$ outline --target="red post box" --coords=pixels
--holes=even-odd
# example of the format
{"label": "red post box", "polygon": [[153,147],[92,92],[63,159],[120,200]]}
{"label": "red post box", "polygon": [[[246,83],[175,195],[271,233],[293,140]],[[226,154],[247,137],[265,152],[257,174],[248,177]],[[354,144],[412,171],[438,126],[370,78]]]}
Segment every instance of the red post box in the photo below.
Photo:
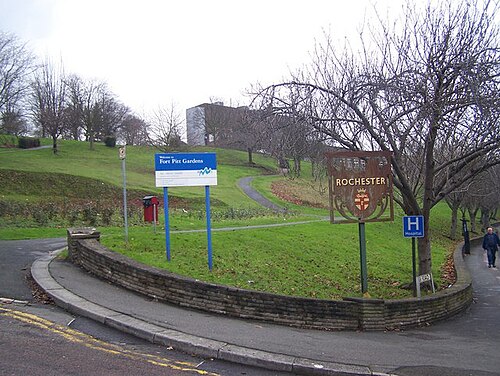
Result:
{"label": "red post box", "polygon": [[153,222],[158,223],[158,209],[159,201],[157,197],[155,196],[146,196],[143,198],[144,214],[144,221],[149,222]]}

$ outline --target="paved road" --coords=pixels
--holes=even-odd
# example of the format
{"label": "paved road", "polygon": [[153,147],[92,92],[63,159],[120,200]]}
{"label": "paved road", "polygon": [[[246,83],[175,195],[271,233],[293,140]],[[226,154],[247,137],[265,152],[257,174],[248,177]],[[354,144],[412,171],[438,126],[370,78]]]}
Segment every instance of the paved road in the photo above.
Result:
{"label": "paved road", "polygon": [[[374,370],[385,371],[389,369],[396,375],[458,376],[473,375],[484,376],[500,375],[500,357],[499,353],[500,333],[500,269],[488,269],[484,252],[478,247],[473,247],[471,255],[466,257],[466,264],[473,278],[474,294],[474,304],[465,312],[452,320],[435,324],[429,327],[398,332],[376,333],[333,332],[311,331],[227,318],[193,311],[188,311],[151,301],[129,293],[96,279],[67,263],[59,261],[53,261],[52,273],[67,289],[80,291],[81,296],[89,295],[97,302],[104,305],[116,304],[116,310],[122,312],[132,309],[136,317],[161,325],[166,323],[168,327],[186,332],[190,330],[200,337],[237,344],[249,348],[257,348],[273,354],[282,354],[343,364],[365,365]],[[31,300],[31,292],[24,279],[31,260],[65,244],[65,239],[47,239],[39,241],[0,241],[0,264],[2,268],[0,275],[0,295],[20,299]],[[23,309],[43,317],[49,315],[52,320],[65,326],[75,317],[52,306],[40,307],[34,304]],[[78,318],[70,326],[74,328],[76,323],[86,327],[84,319]],[[0,330],[0,342],[8,344],[5,332]],[[100,335],[109,329],[97,326],[96,334]],[[265,375],[265,371],[254,370],[246,374]],[[119,344],[121,334],[113,334]],[[222,374],[230,375],[234,370]],[[133,344],[136,338],[129,341]]]}
{"label": "paved road", "polygon": [[185,376],[197,375],[220,376],[220,374],[197,368],[199,361],[194,358],[189,361],[178,361],[171,358],[167,349],[158,347],[156,353],[145,353],[134,347],[121,344],[113,344],[99,340],[63,325],[57,324],[33,314],[20,311],[12,305],[7,308],[0,306],[0,360],[0,375],[53,375],[140,375]]}
{"label": "paved road", "polygon": [[67,242],[65,238],[59,238],[55,239],[24,240],[14,241],[0,241],[0,265],[2,269],[0,276],[0,297],[6,297],[29,301],[33,301],[32,291],[26,281],[32,263],[35,259],[45,255],[51,251],[64,247]]}
{"label": "paved road", "polygon": [[285,376],[289,374],[262,370],[252,367],[194,356],[169,349],[164,346],[156,345],[137,337],[109,327],[87,318],[72,314],[52,304],[42,304],[34,299],[30,283],[27,278],[33,261],[66,245],[66,238],[11,241],[0,241],[0,375],[125,375],[202,375],[223,376],[240,375]]}

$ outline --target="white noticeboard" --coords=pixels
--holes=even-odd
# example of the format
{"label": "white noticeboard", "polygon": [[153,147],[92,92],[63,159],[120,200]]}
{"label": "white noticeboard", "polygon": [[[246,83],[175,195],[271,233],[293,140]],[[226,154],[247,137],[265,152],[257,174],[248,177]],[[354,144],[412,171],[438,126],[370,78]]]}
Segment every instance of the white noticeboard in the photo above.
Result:
{"label": "white noticeboard", "polygon": [[217,185],[217,178],[216,153],[173,153],[169,154],[155,154],[155,179],[156,187],[170,187],[193,186],[208,186]]}

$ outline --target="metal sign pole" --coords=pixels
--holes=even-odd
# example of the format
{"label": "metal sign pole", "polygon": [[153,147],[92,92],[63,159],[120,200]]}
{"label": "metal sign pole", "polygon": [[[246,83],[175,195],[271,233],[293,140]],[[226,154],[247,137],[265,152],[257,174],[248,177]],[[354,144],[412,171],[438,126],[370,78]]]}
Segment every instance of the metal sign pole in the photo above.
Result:
{"label": "metal sign pole", "polygon": [[164,194],[164,206],[165,226],[166,248],[166,253],[167,261],[171,261],[170,246],[170,239],[169,218],[168,197],[168,189],[169,188],[165,187],[163,188]]}
{"label": "metal sign pole", "polygon": [[210,186],[205,186],[206,204],[206,213],[207,229],[207,233],[208,255],[208,267],[211,272],[212,270],[213,265],[212,254],[212,250],[211,229],[211,219],[210,198]]}
{"label": "metal sign pole", "polygon": [[363,296],[367,296],[368,294],[367,272],[366,249],[365,222],[359,222],[359,232],[360,254],[361,276],[361,287]]}
{"label": "metal sign pole", "polygon": [[125,164],[126,154],[126,147],[124,146],[120,148],[119,149],[119,156],[122,162],[122,166],[123,186],[123,209],[124,215],[125,237],[125,242],[128,243],[128,222],[127,203],[126,182],[126,168]]}
{"label": "metal sign pole", "polygon": [[417,283],[416,264],[416,252],[415,237],[412,237],[412,266],[413,286],[413,296],[416,297],[417,297]]}

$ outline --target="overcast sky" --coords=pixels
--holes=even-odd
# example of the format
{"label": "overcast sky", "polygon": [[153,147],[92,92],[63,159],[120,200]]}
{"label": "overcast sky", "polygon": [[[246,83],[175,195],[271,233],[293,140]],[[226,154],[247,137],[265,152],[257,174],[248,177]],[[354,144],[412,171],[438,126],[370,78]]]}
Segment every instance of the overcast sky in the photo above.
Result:
{"label": "overcast sky", "polygon": [[162,106],[174,103],[179,113],[184,114],[186,108],[207,102],[212,98],[220,98],[228,105],[248,104],[243,94],[255,82],[269,84],[278,82],[289,72],[308,62],[316,41],[322,41],[324,31],[328,31],[335,39],[342,40],[345,35],[354,37],[356,30],[365,16],[365,7],[369,13],[375,3],[384,14],[388,4],[393,7],[400,7],[401,0],[303,0],[255,0],[249,1],[225,0],[24,0],[0,0],[0,30],[13,33],[28,44],[40,58],[50,57],[53,61],[62,61],[67,73],[75,73],[86,79],[96,79],[105,81],[122,102],[141,115]]}

